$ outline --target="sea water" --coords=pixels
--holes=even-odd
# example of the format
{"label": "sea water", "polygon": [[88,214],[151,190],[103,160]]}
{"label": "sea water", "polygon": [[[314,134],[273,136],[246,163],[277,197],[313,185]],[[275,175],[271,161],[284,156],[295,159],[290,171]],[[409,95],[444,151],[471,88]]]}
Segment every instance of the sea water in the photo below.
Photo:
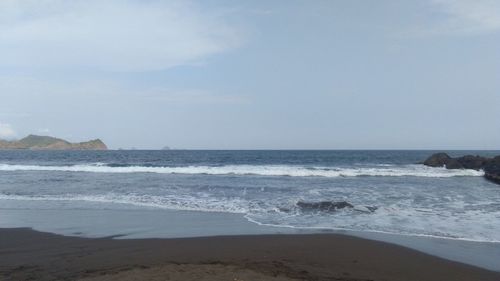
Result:
{"label": "sea water", "polygon": [[[434,152],[430,151],[192,151],[188,150],[138,151],[0,151],[0,212],[6,213],[8,210],[65,213],[77,210],[89,212],[104,210],[119,212],[130,210],[161,210],[196,211],[211,214],[234,214],[245,219],[246,223],[269,227],[304,230],[344,230],[367,233],[377,233],[495,243],[500,243],[500,186],[484,180],[482,171],[468,170],[450,170],[427,167],[419,163]],[[325,202],[347,202],[355,207],[336,210],[301,208],[299,202],[314,203]],[[498,155],[500,151],[448,151],[452,155],[477,154],[487,156]],[[0,227],[6,226],[0,215]],[[57,227],[58,219],[49,222]],[[92,224],[92,218],[87,216],[87,223]],[[134,224],[131,217],[127,224]]]}

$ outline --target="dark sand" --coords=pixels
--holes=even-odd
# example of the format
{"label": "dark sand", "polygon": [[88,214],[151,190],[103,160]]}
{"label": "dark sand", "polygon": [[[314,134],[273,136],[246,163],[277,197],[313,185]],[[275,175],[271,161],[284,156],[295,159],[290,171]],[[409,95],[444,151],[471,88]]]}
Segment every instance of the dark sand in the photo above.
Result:
{"label": "dark sand", "polygon": [[500,273],[486,270],[438,258],[395,245],[347,236],[329,234],[307,235],[270,235],[169,239],[153,239],[119,240],[109,238],[95,239],[68,237],[38,232],[28,229],[0,229],[0,280],[232,280],[248,281],[265,280],[365,280],[410,281],[415,280],[458,281],[462,280],[475,281],[487,280],[500,281]]}

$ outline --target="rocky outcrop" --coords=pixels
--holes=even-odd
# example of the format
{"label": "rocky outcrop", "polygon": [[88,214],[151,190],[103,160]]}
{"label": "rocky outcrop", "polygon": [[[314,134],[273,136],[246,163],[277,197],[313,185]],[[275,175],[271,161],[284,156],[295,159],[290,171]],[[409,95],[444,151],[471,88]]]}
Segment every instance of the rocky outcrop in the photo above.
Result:
{"label": "rocky outcrop", "polygon": [[491,160],[486,163],[484,167],[485,175],[486,178],[496,183],[500,184],[500,156],[497,156]]}
{"label": "rocky outcrop", "polygon": [[462,165],[458,159],[452,158],[446,162],[445,167],[448,169],[464,169],[463,165]]}
{"label": "rocky outcrop", "polygon": [[107,146],[99,139],[97,139],[85,142],[76,143],[72,143],[65,140],[48,136],[30,135],[22,139],[15,141],[10,141],[0,140],[0,149],[17,149],[40,150],[107,150]]}
{"label": "rocky outcrop", "polygon": [[466,169],[483,170],[485,173],[485,178],[492,181],[500,184],[500,156],[496,156],[495,158],[491,158],[479,156],[470,155],[454,158],[445,153],[437,153],[432,155],[423,162],[423,164],[428,166],[435,167],[445,167],[448,169]]}
{"label": "rocky outcrop", "polygon": [[437,153],[435,154],[434,154],[428,158],[423,162],[424,165],[434,167],[442,167],[446,165],[451,158],[448,154],[444,153]]}
{"label": "rocky outcrop", "polygon": [[460,157],[456,159],[461,165],[463,168],[467,169],[471,169],[478,170],[483,169],[488,162],[492,160],[489,158],[479,156],[467,155],[466,156]]}
{"label": "rocky outcrop", "polygon": [[351,208],[355,207],[353,205],[349,203],[344,201],[336,202],[329,201],[315,202],[307,202],[299,201],[296,205],[303,211],[317,211],[330,212],[346,208]]}
{"label": "rocky outcrop", "polygon": [[330,213],[335,212],[342,209],[352,209],[356,211],[367,213],[371,213],[378,209],[377,207],[369,206],[355,206],[345,201],[340,201],[336,202],[334,201],[330,201],[312,202],[298,201],[295,208],[291,209],[285,208],[280,208],[280,210],[286,212],[290,212],[293,210],[297,210],[301,212],[323,212]]}
{"label": "rocky outcrop", "polygon": [[480,156],[468,155],[460,157],[454,158],[450,157],[447,153],[437,153],[432,155],[423,162],[423,164],[428,166],[435,167],[445,167],[449,169],[470,169],[479,170],[483,169],[488,162],[493,159],[485,157]]}

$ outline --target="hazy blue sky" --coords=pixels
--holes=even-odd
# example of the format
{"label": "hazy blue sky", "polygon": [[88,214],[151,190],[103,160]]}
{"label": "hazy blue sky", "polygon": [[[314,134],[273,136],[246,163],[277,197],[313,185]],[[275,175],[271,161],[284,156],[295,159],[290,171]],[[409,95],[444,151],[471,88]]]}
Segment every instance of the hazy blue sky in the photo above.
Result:
{"label": "hazy blue sky", "polygon": [[100,137],[112,148],[160,148],[166,145],[177,148],[239,149],[282,148],[286,149],[411,148],[457,148],[500,149],[500,1],[461,0],[397,1],[248,1],[66,0],[0,0],[0,138],[18,138],[30,133],[58,136],[76,141]]}

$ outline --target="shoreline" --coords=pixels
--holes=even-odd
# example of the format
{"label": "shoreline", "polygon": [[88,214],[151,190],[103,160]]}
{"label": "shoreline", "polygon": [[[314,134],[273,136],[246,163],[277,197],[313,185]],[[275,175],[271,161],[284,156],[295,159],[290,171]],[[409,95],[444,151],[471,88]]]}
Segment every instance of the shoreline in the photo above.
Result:
{"label": "shoreline", "polygon": [[495,243],[471,242],[459,240],[389,234],[372,232],[332,230],[326,229],[304,229],[261,226],[250,222],[240,214],[218,213],[211,213],[192,211],[182,211],[147,209],[123,210],[73,209],[69,210],[49,209],[41,209],[38,204],[25,206],[29,209],[9,209],[9,201],[0,201],[8,207],[0,211],[0,228],[29,228],[38,231],[72,237],[97,238],[113,236],[120,240],[137,239],[162,239],[216,236],[261,235],[288,234],[339,234],[351,236],[398,245],[438,257],[471,265],[489,270],[500,271],[500,265],[496,262],[500,257],[500,244]]}
{"label": "shoreline", "polygon": [[86,280],[125,280],[133,277],[148,280],[160,280],[159,277],[168,275],[179,278],[170,280],[196,280],[196,274],[202,274],[205,280],[233,280],[226,277],[254,280],[347,280],[351,281],[372,280],[500,280],[500,272],[490,271],[462,263],[450,261],[397,245],[339,234],[289,234],[222,236],[189,238],[149,239],[79,238],[40,232],[27,228],[0,228],[0,276],[9,280],[76,280],[87,278]]}

